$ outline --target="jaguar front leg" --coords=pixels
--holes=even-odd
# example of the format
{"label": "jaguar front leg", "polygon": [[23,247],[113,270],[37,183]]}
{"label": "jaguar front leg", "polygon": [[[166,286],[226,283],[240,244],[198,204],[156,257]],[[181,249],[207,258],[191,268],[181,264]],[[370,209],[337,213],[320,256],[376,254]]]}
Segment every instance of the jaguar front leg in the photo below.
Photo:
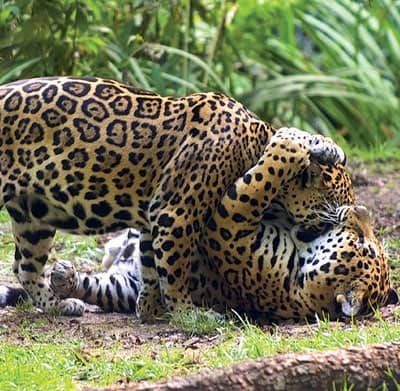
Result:
{"label": "jaguar front leg", "polygon": [[[311,162],[322,164],[341,164],[345,162],[345,156],[340,147],[333,143],[330,139],[317,135],[312,135],[294,128],[282,128],[274,134],[257,164],[230,186],[221,200],[213,216],[208,222],[207,227],[208,245],[213,256],[220,263],[224,262],[223,252],[230,253],[232,248],[240,248],[237,259],[229,262],[240,262],[241,258],[245,259],[245,252],[251,252],[251,244],[257,242],[256,236],[260,229],[262,220],[265,219],[265,213],[270,206],[272,201],[278,198],[284,186],[310,166]],[[295,193],[290,195],[296,197]]]}
{"label": "jaguar front leg", "polygon": [[[152,234],[147,241],[141,241],[141,252],[151,247],[153,257],[141,256],[143,287],[138,301],[139,318],[146,320],[153,318],[160,307],[166,312],[184,311],[193,308],[192,299],[189,289],[189,276],[191,264],[197,245],[195,238],[198,233],[200,226],[197,219],[193,219],[191,208],[186,205],[184,199],[177,193],[170,192],[169,194],[176,194],[181,204],[173,202],[174,206],[168,205],[168,201],[160,200],[162,197],[156,197],[150,205],[149,219],[152,225]],[[190,195],[186,194],[191,200]]]}
{"label": "jaguar front leg", "polygon": [[[83,314],[85,308],[84,303],[76,299],[69,299],[61,300],[56,296],[51,288],[47,279],[44,274],[44,267],[48,259],[49,250],[53,242],[55,231],[52,227],[42,224],[38,221],[25,217],[21,208],[18,215],[18,222],[13,218],[12,225],[16,245],[15,254],[15,260],[13,266],[13,270],[19,282],[30,297],[34,305],[47,312],[54,311],[63,315],[75,315],[79,316]],[[7,205],[8,208],[12,207],[14,216],[20,205]]]}
{"label": "jaguar front leg", "polygon": [[155,253],[153,247],[153,237],[151,233],[147,231],[142,231],[140,237],[140,242],[139,247],[140,251],[139,260],[140,258],[142,284],[137,303],[137,314],[143,322],[165,315],[166,310],[161,293],[159,279],[155,258]]}

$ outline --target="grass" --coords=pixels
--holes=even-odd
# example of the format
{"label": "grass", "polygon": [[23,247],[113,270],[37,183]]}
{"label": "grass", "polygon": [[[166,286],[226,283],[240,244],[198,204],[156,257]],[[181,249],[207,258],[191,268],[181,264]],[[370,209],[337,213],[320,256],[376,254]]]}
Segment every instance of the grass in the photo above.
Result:
{"label": "grass", "polygon": [[207,311],[200,309],[196,309],[190,312],[180,312],[173,314],[170,320],[170,323],[177,328],[190,335],[216,335],[221,334],[225,329],[225,333],[234,324],[225,317],[211,310]]}
{"label": "grass", "polygon": [[29,348],[7,344],[0,344],[0,389],[4,391],[13,390],[74,390],[73,378],[73,374],[76,370],[76,366],[77,362],[72,349],[50,345],[37,345]]}
{"label": "grass", "polygon": [[100,249],[97,242],[98,236],[79,236],[56,232],[55,243],[53,246],[53,253],[56,258],[82,262],[90,262],[94,267],[95,270],[104,253],[102,249]]}
{"label": "grass", "polygon": [[4,208],[0,210],[0,224],[7,223],[10,221],[10,220],[7,210]]}
{"label": "grass", "polygon": [[360,159],[365,162],[388,161],[392,160],[398,163],[400,160],[400,148],[386,144],[377,144],[368,148],[360,148],[355,146],[351,146],[346,143],[344,139],[337,139],[336,141],[342,146],[346,153],[347,157],[351,160],[356,159]]}
{"label": "grass", "polygon": [[[351,324],[343,329],[338,324],[321,321],[315,329],[311,326],[306,336],[297,338],[289,337],[277,327],[271,332],[266,332],[246,321],[241,321],[239,325],[227,324],[220,324],[220,336],[217,344],[205,345],[198,349],[182,344],[171,346],[166,342],[157,343],[151,342],[144,345],[140,354],[132,354],[122,349],[118,342],[111,347],[85,350],[83,341],[67,342],[65,344],[33,343],[28,348],[8,343],[0,343],[0,390],[71,390],[77,387],[90,385],[103,386],[120,381],[157,380],[174,376],[189,374],[201,368],[220,368],[245,360],[258,358],[286,352],[311,352],[357,345],[400,340],[400,325],[388,323],[382,320],[367,327]],[[204,327],[204,316],[199,314],[199,318],[200,332]],[[26,323],[22,328],[29,329]]]}

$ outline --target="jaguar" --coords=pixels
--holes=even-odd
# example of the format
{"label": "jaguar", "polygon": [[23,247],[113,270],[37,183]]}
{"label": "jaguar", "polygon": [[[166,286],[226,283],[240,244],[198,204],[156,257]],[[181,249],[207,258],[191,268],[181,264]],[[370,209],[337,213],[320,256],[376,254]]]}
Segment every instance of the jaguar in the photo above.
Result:
{"label": "jaguar", "polygon": [[[207,253],[210,244],[214,248],[220,239],[206,235],[215,219],[226,217],[225,202],[233,207],[239,200],[240,208],[232,216],[242,225],[248,220],[247,210],[260,220],[273,201],[282,205],[296,222],[314,226],[322,225],[317,212],[334,203],[342,205],[352,204],[354,199],[350,180],[343,167],[345,156],[342,150],[328,138],[291,128],[274,129],[232,98],[218,93],[198,93],[183,97],[166,97],[107,79],[66,77],[44,77],[13,82],[0,87],[0,207],[5,206],[11,217],[16,248],[13,271],[22,287],[36,306],[46,311],[57,309],[61,314],[80,315],[84,309],[83,303],[75,298],[58,299],[43,272],[56,230],[85,235],[102,234],[132,227],[140,230],[140,257],[142,284],[138,299],[138,310],[142,319],[151,318],[163,312],[191,308],[193,304],[189,286],[191,269],[196,266],[196,252]],[[13,302],[20,291],[5,287],[0,290],[0,305]],[[313,184],[314,171],[321,165],[327,165],[330,171],[317,185]],[[230,226],[229,234],[243,239],[252,232]],[[238,201],[233,199],[237,193],[243,193]],[[225,260],[217,255],[218,263]]]}
{"label": "jaguar", "polygon": [[[222,275],[208,266],[191,271],[191,285],[193,302],[200,306],[208,306],[223,312],[232,309],[264,321],[278,321],[284,319],[314,321],[318,316],[333,319],[363,315],[380,306],[399,303],[398,295],[390,285],[388,265],[383,247],[373,233],[371,219],[366,208],[359,205],[332,207],[329,212],[323,212],[321,217],[327,224],[324,232],[309,231],[304,225],[295,224],[282,209],[271,210],[258,229],[258,236],[262,244],[254,252],[245,264],[231,265]],[[104,273],[91,275],[77,272],[70,261],[59,261],[54,264],[50,276],[53,288],[60,297],[74,297],[99,306],[105,311],[134,313],[136,309],[136,300],[142,284],[139,263],[139,232],[129,229],[106,244],[103,265]],[[226,243],[225,248],[238,244],[234,241]]]}

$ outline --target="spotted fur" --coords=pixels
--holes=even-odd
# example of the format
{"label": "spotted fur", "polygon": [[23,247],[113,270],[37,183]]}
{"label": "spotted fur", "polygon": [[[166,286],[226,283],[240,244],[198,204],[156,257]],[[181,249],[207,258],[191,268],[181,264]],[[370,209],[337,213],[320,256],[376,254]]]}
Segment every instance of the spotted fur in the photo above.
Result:
{"label": "spotted fur", "polygon": [[[139,313],[144,320],[164,312],[193,306],[189,285],[189,274],[195,263],[195,252],[205,253],[210,243],[206,233],[215,218],[224,218],[235,193],[244,193],[240,211],[233,214],[234,220],[246,221],[249,211],[260,220],[272,201],[281,202],[296,221],[316,225],[319,221],[314,209],[323,208],[324,202],[346,204],[354,202],[350,181],[345,173],[332,188],[314,186],[312,168],[322,164],[341,166],[345,159],[342,150],[327,139],[293,129],[274,130],[236,101],[222,94],[202,93],[180,98],[164,97],[112,81],[94,78],[53,77],[19,81],[0,87],[0,206],[4,205],[11,216],[16,245],[13,270],[22,286],[36,305],[46,311],[55,308],[66,314],[80,314],[83,310],[82,302],[71,299],[59,300],[42,273],[57,229],[82,235],[100,234],[134,226],[140,230],[140,258],[143,283],[138,301]],[[231,234],[243,236],[245,231],[230,226]],[[300,185],[302,201],[294,200]]]}
{"label": "spotted fur", "polygon": [[[228,268],[224,264],[217,266],[221,273],[211,273],[209,268],[200,267],[191,271],[191,287],[194,304],[210,306],[220,311],[230,308],[270,321],[286,319],[315,319],[315,315],[328,316],[332,319],[344,316],[356,316],[366,314],[376,307],[399,302],[397,294],[390,286],[388,265],[383,248],[373,233],[371,221],[367,210],[361,206],[335,208],[325,218],[328,224],[324,232],[315,232],[293,222],[286,213],[278,208],[272,211],[259,227],[256,242],[248,242],[248,247],[253,247],[252,252],[245,265],[233,262]],[[71,262],[59,262],[55,264],[51,277],[56,292],[64,297],[75,297],[100,306],[106,311],[133,312],[141,282],[138,268],[139,258],[137,250],[139,245],[137,232],[130,230],[119,237],[119,252],[107,257],[107,272],[90,276],[76,272]],[[208,262],[198,253],[199,265],[204,265]],[[137,269],[136,279],[131,273]],[[255,249],[258,240],[261,244]]]}

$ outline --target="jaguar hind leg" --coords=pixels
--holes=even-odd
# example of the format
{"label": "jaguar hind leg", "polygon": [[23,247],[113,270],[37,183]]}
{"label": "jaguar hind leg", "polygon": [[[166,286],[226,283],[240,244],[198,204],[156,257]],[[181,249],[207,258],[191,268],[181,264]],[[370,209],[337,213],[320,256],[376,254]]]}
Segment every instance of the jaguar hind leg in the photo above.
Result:
{"label": "jaguar hind leg", "polygon": [[[46,312],[50,312],[54,311],[63,315],[81,315],[84,311],[84,303],[76,299],[69,299],[61,300],[54,294],[44,273],[44,267],[48,259],[49,250],[53,242],[55,231],[51,226],[41,224],[38,220],[31,218],[23,207],[23,203],[9,203],[6,208],[11,211],[12,221],[12,227],[15,240],[15,260],[13,266],[13,271],[19,282],[32,300],[33,304]],[[12,304],[5,296],[1,297],[0,291],[0,302],[3,302],[3,306]]]}

